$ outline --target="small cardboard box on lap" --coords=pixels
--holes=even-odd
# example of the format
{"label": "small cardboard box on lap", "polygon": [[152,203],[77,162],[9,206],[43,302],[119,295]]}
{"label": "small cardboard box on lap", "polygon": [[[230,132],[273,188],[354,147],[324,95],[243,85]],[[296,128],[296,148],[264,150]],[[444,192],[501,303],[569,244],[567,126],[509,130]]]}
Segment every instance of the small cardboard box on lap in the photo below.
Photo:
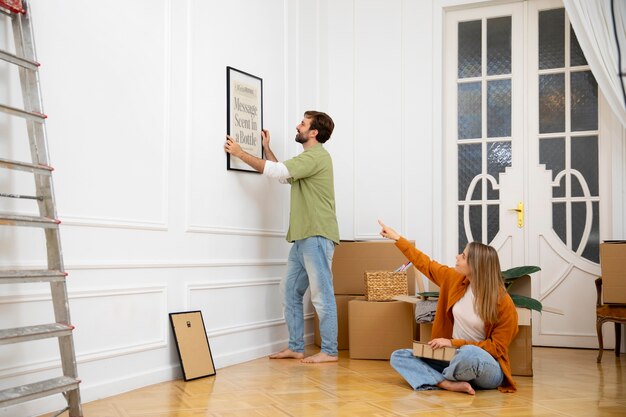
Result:
{"label": "small cardboard box on lap", "polygon": [[417,357],[439,360],[448,362],[452,360],[456,353],[456,348],[452,347],[445,347],[434,349],[426,342],[422,341],[413,341],[413,355]]}

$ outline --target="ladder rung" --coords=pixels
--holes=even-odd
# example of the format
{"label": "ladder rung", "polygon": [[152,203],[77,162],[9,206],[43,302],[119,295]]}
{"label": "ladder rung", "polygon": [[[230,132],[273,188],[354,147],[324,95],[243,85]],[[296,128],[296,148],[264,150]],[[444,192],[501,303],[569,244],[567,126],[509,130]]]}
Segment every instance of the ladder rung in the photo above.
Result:
{"label": "ladder rung", "polygon": [[10,114],[33,120],[41,122],[45,120],[47,116],[43,114],[35,112],[31,112],[2,104],[0,104],[0,111]]}
{"label": "ladder rung", "polygon": [[0,330],[0,345],[24,342],[26,341],[57,337],[70,335],[75,326],[59,323],[50,323],[52,324],[47,324],[14,328]]}
{"label": "ladder rung", "polygon": [[4,193],[0,193],[0,197],[9,198],[19,199],[23,199],[36,200],[43,201],[43,197],[26,195],[16,194]]}
{"label": "ladder rung", "polygon": [[0,225],[19,226],[39,227],[48,228],[57,228],[60,221],[58,220],[42,217],[27,216],[11,215],[4,213],[0,213]]}
{"label": "ladder rung", "polygon": [[11,388],[0,391],[0,405],[3,407],[20,403],[55,394],[74,390],[78,388],[80,380],[65,376],[60,377]]}
{"label": "ladder rung", "polygon": [[21,283],[44,282],[57,282],[64,281],[68,273],[55,270],[0,270],[0,283]]}
{"label": "ladder rung", "polygon": [[20,57],[16,55],[0,49],[0,59],[4,60],[11,63],[15,64],[27,69],[33,70],[37,70],[40,65],[38,62],[33,61]]}
{"label": "ladder rung", "polygon": [[0,158],[0,168],[4,168],[8,169],[24,171],[45,175],[51,175],[51,173],[54,169],[52,167],[45,165],[41,165],[18,161]]}

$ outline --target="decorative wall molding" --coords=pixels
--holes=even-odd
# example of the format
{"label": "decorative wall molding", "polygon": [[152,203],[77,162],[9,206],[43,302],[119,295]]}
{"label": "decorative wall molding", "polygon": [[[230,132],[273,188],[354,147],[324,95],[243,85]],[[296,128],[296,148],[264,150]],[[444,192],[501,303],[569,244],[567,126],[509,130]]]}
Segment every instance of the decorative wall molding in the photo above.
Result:
{"label": "decorative wall molding", "polygon": [[212,330],[207,332],[207,336],[212,337],[223,336],[231,334],[240,333],[248,331],[283,325],[285,324],[285,319],[274,319],[272,320],[268,320],[227,327]]}
{"label": "decorative wall molding", "polygon": [[[164,214],[162,219],[158,221],[142,221],[131,219],[96,217],[79,216],[75,215],[60,216],[61,226],[91,227],[123,229],[140,230],[148,230],[165,231],[168,229],[168,225],[164,218],[168,217]],[[163,210],[168,211],[165,207]]]}
{"label": "decorative wall molding", "polygon": [[283,238],[287,233],[285,229],[263,229],[231,227],[221,227],[197,225],[188,223],[185,231],[191,233],[201,233],[218,234],[235,235],[258,236],[279,237]]}
{"label": "decorative wall molding", "polygon": [[[188,283],[186,287],[187,296],[185,302],[185,306],[187,309],[191,308],[191,299],[193,292],[197,291],[199,292],[207,290],[224,289],[249,287],[258,286],[269,286],[273,285],[277,286],[280,284],[281,278],[268,278],[270,279],[256,280],[221,281],[216,282],[200,283]],[[265,324],[274,321],[272,320],[271,320],[250,324],[255,328],[259,328],[258,323],[263,323]],[[221,332],[232,328],[224,328],[218,331]],[[232,327],[237,329],[240,325]],[[233,333],[233,331],[228,331],[228,333]],[[262,327],[268,327],[266,324]],[[248,324],[241,326],[246,327]]]}
{"label": "decorative wall molding", "polygon": [[[287,264],[286,259],[253,259],[251,260],[192,260],[184,262],[177,262],[165,261],[161,262],[150,260],[132,262],[126,261],[115,261],[103,262],[94,260],[79,262],[66,261],[65,266],[65,271],[78,270],[124,269],[169,269],[231,267],[236,267],[240,266],[245,267],[259,266],[263,267],[272,266],[282,266]],[[18,264],[0,264],[0,267],[4,269],[29,269],[46,268],[46,265],[39,262],[21,262]]]}
{"label": "decorative wall molding", "polygon": [[[366,45],[367,40],[363,37],[362,28],[367,26],[366,22],[371,12],[367,5],[353,1],[353,67],[354,77],[352,78],[353,98],[355,105],[355,111],[353,132],[358,138],[364,128],[365,124],[360,122],[358,115],[358,104],[362,103],[367,94],[361,85],[367,82],[374,84],[375,80],[367,79],[369,68],[371,62],[370,51],[362,53],[362,45]],[[359,240],[366,240],[379,239],[379,235],[370,231],[377,228],[376,217],[369,221],[369,217],[364,213],[362,208],[376,205],[380,208],[385,208],[385,204],[379,204],[378,199],[371,199],[372,187],[360,188],[357,184],[363,184],[363,173],[370,173],[372,166],[358,157],[369,156],[369,152],[358,149],[368,149],[366,142],[356,140],[353,154],[354,178],[353,198],[354,202],[354,239]],[[399,141],[400,155],[396,155],[395,165],[401,174],[399,181],[399,193],[393,207],[399,207],[397,227],[401,234],[406,234],[406,216],[408,203],[406,190],[407,184],[405,175],[408,156],[402,154],[406,147],[405,141],[404,114],[405,107],[404,98],[405,79],[403,66],[405,62],[402,46],[398,51],[398,60],[392,70],[400,72],[388,78],[387,92],[391,95],[395,90],[399,96],[399,105],[396,123],[399,127]],[[392,10],[399,26],[399,41],[404,44],[404,32],[402,15],[403,9],[402,0],[387,2],[384,7]],[[389,35],[390,46],[396,41]],[[367,216],[366,227],[363,221],[364,216]],[[381,152],[371,151],[373,155],[377,155]],[[387,187],[391,187],[394,183],[390,181]],[[364,14],[361,10],[369,10]],[[388,223],[393,220],[387,219]],[[368,130],[368,135],[372,133]]]}
{"label": "decorative wall molding", "polygon": [[[164,317],[161,332],[158,338],[138,343],[128,344],[112,348],[106,348],[83,353],[77,352],[76,360],[78,364],[90,362],[153,350],[167,347],[167,321],[166,317],[167,293],[165,286],[147,286],[143,287],[111,288],[105,288],[68,292],[69,300],[126,295],[155,294],[161,294],[161,299],[159,317]],[[0,368],[0,378],[7,378],[55,369],[61,366],[60,359],[55,358],[19,364],[4,368]],[[51,301],[51,294],[47,292],[18,295],[0,296],[0,304],[21,304],[45,301]]]}
{"label": "decorative wall molding", "polygon": [[354,239],[358,241],[361,240],[367,241],[372,240],[383,240],[379,234],[357,234],[355,233]]}
{"label": "decorative wall molding", "polygon": [[[166,293],[166,286],[153,286],[118,288],[104,288],[79,291],[68,291],[68,299],[76,299],[127,295],[157,293]],[[32,302],[43,301],[51,301],[51,295],[48,291],[44,293],[37,293],[18,295],[4,296],[0,296],[0,304],[6,304]]]}
{"label": "decorative wall molding", "polygon": [[582,337],[587,337],[597,342],[597,333],[585,333],[577,332],[579,333],[567,332],[544,331],[540,329],[539,334],[543,336],[559,336]]}
{"label": "decorative wall molding", "polygon": [[[61,222],[61,228],[66,226],[89,227],[140,230],[149,230],[164,231],[168,229],[167,223],[164,218],[158,221],[143,221],[131,219],[100,217],[94,217],[74,215],[63,215],[58,217]],[[25,211],[11,210],[10,214],[25,216],[39,216],[38,211]]]}
{"label": "decorative wall molding", "polygon": [[[279,201],[275,201],[276,207],[281,213],[280,227],[276,228],[224,226],[220,225],[201,223],[192,219],[192,211],[191,196],[193,195],[191,179],[193,175],[191,171],[193,164],[191,159],[193,136],[193,128],[192,111],[188,111],[185,123],[184,153],[185,157],[185,221],[185,232],[190,233],[227,235],[242,236],[277,237],[284,238],[287,232],[288,202],[282,193]],[[187,36],[189,41],[187,45],[187,63],[186,106],[189,110],[193,108],[192,98],[194,94],[195,75],[193,70],[192,59],[194,52],[193,48],[198,46],[194,44],[192,37],[195,28],[193,19],[195,3],[189,1],[187,12]],[[287,14],[288,2],[283,0],[283,22],[286,45],[287,39]],[[287,103],[288,76],[283,77],[285,99]],[[287,75],[288,51],[285,47],[285,71]],[[289,141],[283,141],[285,145]]]}
{"label": "decorative wall molding", "polygon": [[[281,278],[268,278],[270,279],[256,280],[224,281],[208,283],[187,284],[187,298],[185,304],[186,309],[191,309],[191,296],[194,291],[200,291],[220,289],[239,288],[244,287],[280,285]],[[284,317],[280,319],[271,319],[234,325],[211,330],[207,332],[207,336],[212,337],[222,336],[239,333],[271,327],[285,325]],[[308,313],[304,315],[305,321],[313,319],[315,313]]]}
{"label": "decorative wall molding", "polygon": [[[156,160],[151,163],[149,167],[141,168],[146,169],[154,167],[155,174],[154,179],[160,178],[160,201],[152,204],[160,204],[158,219],[151,220],[109,217],[110,216],[86,216],[74,213],[68,214],[58,214],[64,226],[114,228],[136,230],[152,230],[163,231],[168,229],[169,185],[170,172],[169,159],[169,153],[171,138],[170,124],[171,112],[172,58],[172,37],[171,16],[172,0],[162,0],[159,4],[155,4],[154,8],[162,8],[163,12],[162,28],[163,28],[162,48],[160,52],[163,72],[163,82],[161,86],[162,109],[163,114],[161,126],[162,134],[156,139],[160,139],[160,144],[155,141],[155,147],[160,147],[162,153],[160,163]],[[120,169],[113,165],[113,169]]]}
{"label": "decorative wall molding", "polygon": [[222,281],[206,283],[189,283],[187,286],[187,292],[211,289],[222,289],[229,288],[248,287],[257,286],[272,285],[276,285],[280,284],[281,277],[276,278],[271,278],[259,280],[249,280],[227,281]]}
{"label": "decorative wall molding", "polygon": [[[243,325],[231,326],[213,330],[207,332],[207,336],[212,337],[223,336],[231,334],[240,333],[248,331],[261,329],[278,326],[285,325],[286,323],[284,319],[275,319],[250,323]],[[304,319],[305,321],[314,319],[314,313],[304,314]]]}

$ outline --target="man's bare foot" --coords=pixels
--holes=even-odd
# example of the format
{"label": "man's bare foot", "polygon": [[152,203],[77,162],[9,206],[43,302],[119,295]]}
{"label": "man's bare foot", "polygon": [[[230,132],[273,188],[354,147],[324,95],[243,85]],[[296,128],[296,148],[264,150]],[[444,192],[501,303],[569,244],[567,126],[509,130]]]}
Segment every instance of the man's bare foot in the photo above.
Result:
{"label": "man's bare foot", "polygon": [[300,359],[304,358],[304,353],[300,352],[295,352],[293,351],[288,348],[285,349],[277,353],[273,354],[268,357],[271,359]]}
{"label": "man's bare foot", "polygon": [[467,382],[461,381],[455,381],[445,380],[436,385],[443,389],[452,391],[457,392],[464,392],[470,395],[475,395],[475,392],[471,385]]}
{"label": "man's bare foot", "polygon": [[302,359],[301,362],[304,363],[316,363],[333,362],[337,362],[339,357],[330,355],[322,352],[320,352],[316,354]]}

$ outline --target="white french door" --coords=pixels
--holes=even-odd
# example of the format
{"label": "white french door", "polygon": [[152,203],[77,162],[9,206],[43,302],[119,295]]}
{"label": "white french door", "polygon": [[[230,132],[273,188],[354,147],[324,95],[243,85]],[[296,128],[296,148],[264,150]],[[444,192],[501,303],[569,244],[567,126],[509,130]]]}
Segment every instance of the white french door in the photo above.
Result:
{"label": "white french door", "polygon": [[[445,247],[447,258],[462,250],[468,241],[475,240],[490,244],[498,250],[503,269],[523,265],[539,265],[543,270],[532,276],[532,295],[546,306],[560,310],[563,314],[545,313],[533,315],[533,344],[549,346],[597,347],[595,327],[595,279],[599,274],[599,241],[610,229],[610,216],[607,212],[610,199],[610,169],[607,163],[610,135],[604,125],[612,116],[606,107],[573,32],[560,0],[547,0],[456,10],[446,13],[444,79],[446,179]],[[613,345],[612,332],[607,332],[607,346]]]}

